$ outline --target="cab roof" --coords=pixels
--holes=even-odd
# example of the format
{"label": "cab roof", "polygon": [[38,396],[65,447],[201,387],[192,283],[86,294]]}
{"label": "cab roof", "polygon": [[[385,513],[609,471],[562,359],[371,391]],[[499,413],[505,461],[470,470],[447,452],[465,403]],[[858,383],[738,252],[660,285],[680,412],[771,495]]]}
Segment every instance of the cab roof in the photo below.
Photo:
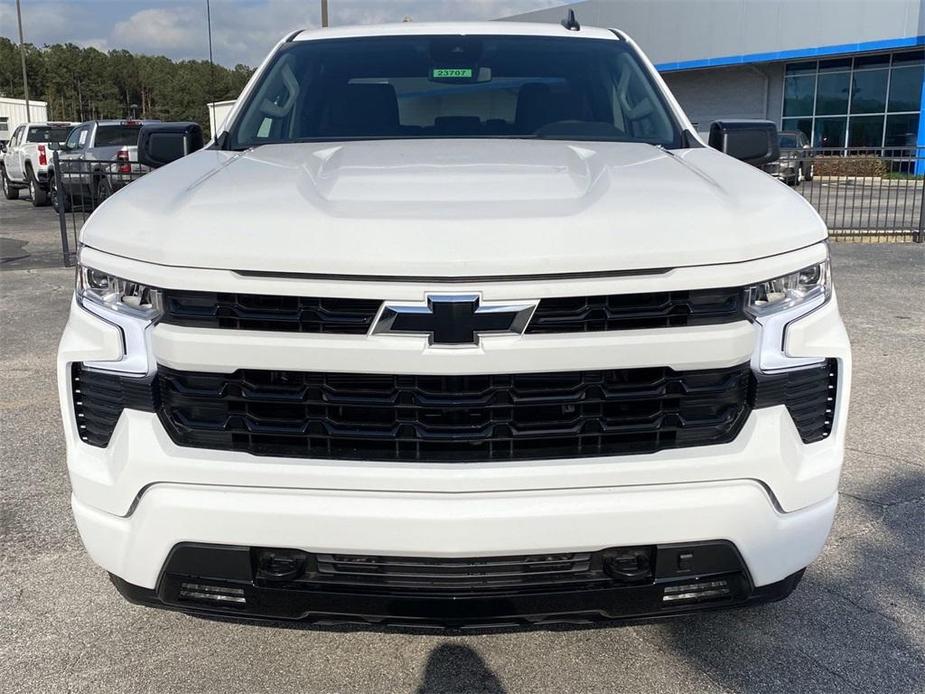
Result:
{"label": "cab roof", "polygon": [[445,35],[484,35],[562,37],[620,40],[619,36],[609,29],[581,25],[580,30],[570,30],[559,24],[520,22],[493,21],[485,22],[409,22],[373,25],[358,25],[298,31],[289,38],[290,42],[322,39],[394,36]]}

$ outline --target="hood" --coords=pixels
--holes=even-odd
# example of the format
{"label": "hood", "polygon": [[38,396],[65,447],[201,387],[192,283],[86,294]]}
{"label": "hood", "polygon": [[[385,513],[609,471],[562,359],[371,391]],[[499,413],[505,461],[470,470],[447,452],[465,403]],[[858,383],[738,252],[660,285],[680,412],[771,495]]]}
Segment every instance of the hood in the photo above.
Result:
{"label": "hood", "polygon": [[109,253],[164,265],[283,273],[415,277],[465,277],[557,274],[649,269],[743,261],[793,250],[826,238],[825,225],[807,202],[769,175],[705,147],[671,152],[646,144],[565,142],[529,140],[397,140],[341,143],[266,145],[243,153],[203,150],[139,179],[105,202],[88,220],[80,237],[84,244]]}

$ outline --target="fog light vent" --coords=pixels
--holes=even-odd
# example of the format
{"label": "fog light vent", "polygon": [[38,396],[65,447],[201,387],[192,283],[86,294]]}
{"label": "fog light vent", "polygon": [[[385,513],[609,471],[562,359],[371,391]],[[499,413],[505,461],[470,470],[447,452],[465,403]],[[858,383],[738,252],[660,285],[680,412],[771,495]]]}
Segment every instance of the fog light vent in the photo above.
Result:
{"label": "fog light vent", "polygon": [[709,581],[669,586],[664,589],[662,603],[671,603],[698,602],[723,598],[732,595],[727,579]]}
{"label": "fog light vent", "polygon": [[182,600],[211,604],[234,605],[243,606],[247,603],[243,588],[238,588],[212,584],[182,582],[178,597]]}

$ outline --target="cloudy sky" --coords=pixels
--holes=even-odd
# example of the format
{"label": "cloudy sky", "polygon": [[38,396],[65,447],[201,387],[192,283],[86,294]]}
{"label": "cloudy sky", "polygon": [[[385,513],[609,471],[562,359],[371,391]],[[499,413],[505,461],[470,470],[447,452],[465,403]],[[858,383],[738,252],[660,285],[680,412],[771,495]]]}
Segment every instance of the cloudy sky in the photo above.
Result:
{"label": "cloudy sky", "polygon": [[[204,58],[208,57],[205,0],[21,0],[25,39],[36,44],[69,42],[101,49],[125,48],[136,52],[166,55],[173,58]],[[290,29],[320,26],[320,0],[211,0],[214,54],[216,62],[231,66],[240,62],[255,66],[278,39]],[[562,4],[562,0],[329,0],[331,25],[400,21],[406,15],[418,21],[492,19],[538,8]],[[0,0],[0,35],[17,40],[15,0]]]}

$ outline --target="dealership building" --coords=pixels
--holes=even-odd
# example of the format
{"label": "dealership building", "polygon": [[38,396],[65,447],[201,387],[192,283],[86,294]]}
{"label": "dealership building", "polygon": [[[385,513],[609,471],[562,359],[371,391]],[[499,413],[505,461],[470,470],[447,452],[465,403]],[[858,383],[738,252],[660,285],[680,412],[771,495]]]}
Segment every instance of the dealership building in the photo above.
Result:
{"label": "dealership building", "polygon": [[925,70],[925,0],[587,0],[506,18],[513,21],[559,22],[571,7],[582,24],[623,29],[646,51],[700,132],[707,131],[712,120],[724,118],[767,118],[784,130],[801,130],[819,147],[890,147],[925,146],[925,90],[922,83]]}

